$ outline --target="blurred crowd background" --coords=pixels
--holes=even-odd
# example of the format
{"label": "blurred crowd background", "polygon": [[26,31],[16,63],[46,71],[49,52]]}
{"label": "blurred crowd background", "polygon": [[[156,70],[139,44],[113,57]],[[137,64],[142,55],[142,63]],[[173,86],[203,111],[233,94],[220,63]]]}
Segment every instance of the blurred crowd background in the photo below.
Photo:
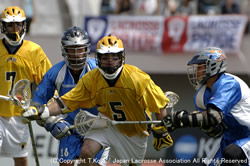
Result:
{"label": "blurred crowd background", "polygon": [[[112,15],[146,16],[159,15],[165,16],[188,15],[209,15],[232,14],[242,14],[250,16],[250,0],[0,0],[0,9],[1,11],[9,5],[17,5],[24,9],[28,19],[28,24],[31,25],[31,33],[28,29],[28,33],[36,35],[42,34],[43,35],[55,35],[60,34],[68,27],[74,25],[82,26],[83,18],[85,16]],[[246,33],[249,33],[249,26],[247,26]]]}

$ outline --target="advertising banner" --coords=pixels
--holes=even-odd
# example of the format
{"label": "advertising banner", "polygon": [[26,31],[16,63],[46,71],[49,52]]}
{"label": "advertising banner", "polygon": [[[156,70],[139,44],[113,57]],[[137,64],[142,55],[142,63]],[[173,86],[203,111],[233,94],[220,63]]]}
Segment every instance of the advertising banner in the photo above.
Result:
{"label": "advertising banner", "polygon": [[94,51],[97,43],[103,36],[111,34],[121,38],[125,46],[126,50],[131,51],[140,51],[138,52],[149,51],[158,53],[189,52],[193,52],[200,48],[208,46],[220,47],[226,52],[234,53],[239,51],[242,38],[246,25],[248,19],[247,16],[241,15],[226,15],[204,16],[200,16],[175,16],[171,17],[157,16],[104,16],[94,17],[90,16],[84,18],[84,26],[90,37],[91,41],[92,51]]}
{"label": "advertising banner", "polygon": [[218,47],[222,49],[226,52],[230,53],[239,51],[243,33],[247,22],[247,17],[240,15],[222,15],[218,16],[191,16],[188,18],[187,33],[187,42],[185,42],[183,51],[194,51],[200,48],[208,46],[213,46]]}

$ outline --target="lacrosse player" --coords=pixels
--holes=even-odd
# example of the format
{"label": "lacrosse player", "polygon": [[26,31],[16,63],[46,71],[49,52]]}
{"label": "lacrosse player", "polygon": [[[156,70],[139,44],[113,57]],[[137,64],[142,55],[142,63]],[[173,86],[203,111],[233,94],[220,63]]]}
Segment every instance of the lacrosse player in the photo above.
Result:
{"label": "lacrosse player", "polygon": [[[1,83],[0,94],[6,96],[10,95],[14,85],[17,81],[22,79],[26,79],[37,84],[42,80],[44,74],[48,71],[51,66],[51,63],[40,46],[37,44],[23,39],[25,35],[26,29],[26,19],[25,14],[23,10],[17,6],[10,6],[4,10],[1,15],[0,29],[4,37],[0,42],[0,59],[1,63],[0,74]],[[0,156],[11,157],[14,159],[15,166],[27,166],[28,164],[27,158],[28,154],[28,147],[30,135],[28,125],[23,123],[21,115],[22,109],[15,105],[10,101],[0,100]]]}
{"label": "lacrosse player", "polygon": [[[89,71],[97,67],[96,64],[96,60],[93,58],[88,58],[90,51],[90,44],[87,32],[78,27],[74,26],[67,29],[62,36],[61,41],[61,45],[62,55],[64,58],[64,60],[55,65],[45,74],[43,79],[37,88],[34,94],[33,102],[36,102],[40,104],[46,104],[53,96],[56,90],[60,96],[62,96],[76,86],[77,83],[81,77]],[[74,160],[78,158],[80,154],[83,141],[84,137],[82,137],[75,131],[69,131],[69,126],[74,125],[74,119],[79,110],[78,108],[76,111],[64,115],[65,119],[60,116],[52,116],[45,120],[39,122],[42,126],[56,138],[60,140],[59,148],[58,152],[58,160],[61,166],[66,166],[74,165]],[[102,165],[106,165],[107,161],[108,153],[104,153],[101,151],[98,158],[95,159],[95,161],[101,161],[97,164]],[[97,114],[98,112],[96,108],[91,109],[83,109],[89,111],[93,114]]]}
{"label": "lacrosse player", "polygon": [[197,91],[194,97],[194,104],[197,111],[190,113],[184,110],[178,111],[164,118],[166,124],[173,124],[167,128],[172,131],[178,128],[187,127],[200,127],[208,136],[217,138],[223,136],[220,145],[214,154],[214,158],[209,159],[206,161],[212,161],[209,165],[216,165],[220,162],[226,165],[248,165],[246,161],[250,159],[250,90],[246,83],[236,76],[228,73],[226,73],[227,61],[226,55],[224,53],[220,48],[209,47],[199,50],[188,63],[188,77],[190,82]]}
{"label": "lacrosse player", "polygon": [[[148,75],[135,66],[125,64],[125,53],[122,41],[118,37],[109,35],[102,38],[98,43],[96,49],[97,64],[98,68],[91,70],[80,79],[77,86],[63,96],[55,99],[55,102],[46,107],[42,105],[31,106],[22,116],[32,119],[39,117],[43,119],[53,115],[59,114],[74,110],[83,107],[89,108],[98,106],[98,110],[101,117],[108,118],[117,121],[143,121],[152,119],[151,113],[155,113],[156,119],[160,120],[166,115],[166,111],[165,107],[168,103],[169,99],[165,96],[163,92],[152,80]],[[86,134],[80,156],[81,160],[89,162],[88,158],[93,158],[99,151],[105,147],[110,147],[110,154],[109,152],[110,161],[124,165],[134,164],[141,165],[145,155],[147,146],[147,140],[151,129],[151,125],[137,124],[130,124],[128,125],[118,125],[100,130],[94,130]],[[155,138],[154,143],[155,150],[160,150],[161,148],[171,146],[173,142],[165,127],[159,127],[155,126],[152,130]],[[83,162],[79,165],[90,165],[92,164]]]}

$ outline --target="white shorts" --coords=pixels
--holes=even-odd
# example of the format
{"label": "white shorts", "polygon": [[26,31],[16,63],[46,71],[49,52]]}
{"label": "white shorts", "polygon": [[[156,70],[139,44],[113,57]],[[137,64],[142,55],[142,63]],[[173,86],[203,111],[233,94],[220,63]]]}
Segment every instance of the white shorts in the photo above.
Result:
{"label": "white shorts", "polygon": [[28,156],[28,152],[30,147],[30,135],[28,125],[23,123],[21,117],[13,116],[15,117],[8,118],[4,117],[0,117],[0,156],[16,158],[17,157],[24,157]]}
{"label": "white shorts", "polygon": [[109,158],[110,162],[122,165],[127,165],[131,162],[139,166],[141,165],[145,155],[147,147],[147,143],[148,137],[146,136],[141,136],[137,135],[130,137],[127,136],[121,133],[120,132],[116,126],[111,127],[100,130],[91,131],[91,132],[86,134],[85,138],[91,139],[96,141],[100,143],[104,148],[106,147],[110,147]]}

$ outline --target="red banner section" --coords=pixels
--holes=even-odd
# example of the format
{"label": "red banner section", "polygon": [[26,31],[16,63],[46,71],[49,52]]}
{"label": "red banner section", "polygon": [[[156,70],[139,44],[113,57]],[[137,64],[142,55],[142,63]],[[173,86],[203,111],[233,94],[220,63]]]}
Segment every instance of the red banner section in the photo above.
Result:
{"label": "red banner section", "polygon": [[181,52],[183,51],[183,47],[187,40],[187,25],[188,17],[169,17],[165,19],[164,26],[164,32],[162,38],[162,50],[165,52]]}
{"label": "red banner section", "polygon": [[226,52],[230,52],[230,53],[239,51],[242,38],[247,21],[247,16],[241,15],[220,15],[216,16],[191,16],[187,17],[175,16],[171,17],[155,16],[112,16],[90,17],[86,17],[84,21],[85,28],[88,32],[91,39],[92,46],[94,51],[97,41],[105,35],[112,34],[118,36],[123,40],[126,50],[133,51],[141,51],[139,52],[147,51],[168,53],[179,52],[192,52],[203,47],[210,46],[220,47]]}

